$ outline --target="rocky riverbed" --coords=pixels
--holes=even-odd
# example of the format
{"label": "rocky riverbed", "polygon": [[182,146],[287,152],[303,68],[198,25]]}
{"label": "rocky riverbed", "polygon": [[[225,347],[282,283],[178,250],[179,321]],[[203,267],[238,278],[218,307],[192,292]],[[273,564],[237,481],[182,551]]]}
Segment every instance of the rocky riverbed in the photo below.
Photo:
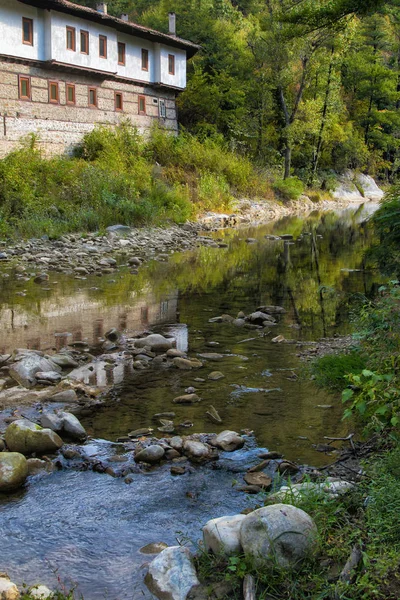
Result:
{"label": "rocky riverbed", "polygon": [[[313,211],[331,211],[359,205],[369,201],[378,202],[384,195],[371,177],[359,175],[358,188],[353,182],[355,175],[350,171],[341,178],[338,186],[331,199],[312,201],[308,196],[302,196],[299,200],[284,203],[243,199],[236,201],[231,214],[207,213],[199,218],[198,222],[164,228],[133,228],[122,225],[109,226],[105,234],[93,233],[69,234],[52,241],[45,235],[41,238],[14,243],[7,240],[0,240],[0,262],[12,265],[18,277],[23,281],[33,280],[37,283],[45,286],[49,279],[48,273],[54,271],[73,276],[78,279],[84,279],[90,274],[113,274],[120,265],[128,265],[131,269],[131,273],[136,274],[138,269],[144,261],[153,260],[165,261],[171,253],[201,246],[210,247],[225,247],[223,241],[214,236],[208,237],[205,232],[215,232],[222,228],[257,225],[292,215],[305,215]],[[6,279],[9,275],[6,270],[0,276]],[[364,191],[362,196],[359,190],[361,185]]]}

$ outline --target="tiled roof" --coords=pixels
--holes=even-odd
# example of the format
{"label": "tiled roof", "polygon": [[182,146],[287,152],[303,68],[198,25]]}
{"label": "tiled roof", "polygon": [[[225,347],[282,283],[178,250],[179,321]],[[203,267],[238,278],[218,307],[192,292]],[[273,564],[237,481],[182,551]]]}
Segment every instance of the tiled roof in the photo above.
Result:
{"label": "tiled roof", "polygon": [[84,6],[78,5],[67,0],[18,0],[19,2],[42,9],[47,9],[62,12],[94,21],[113,28],[125,33],[146,39],[186,50],[188,57],[192,56],[201,48],[196,44],[184,39],[157,31],[132,22],[126,21]]}

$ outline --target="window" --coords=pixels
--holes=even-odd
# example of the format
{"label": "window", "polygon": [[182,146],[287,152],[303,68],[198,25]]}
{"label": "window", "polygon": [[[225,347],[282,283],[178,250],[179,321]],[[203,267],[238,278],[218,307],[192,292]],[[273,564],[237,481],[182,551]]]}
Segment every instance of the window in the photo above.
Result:
{"label": "window", "polygon": [[30,78],[28,77],[24,77],[20,76],[19,79],[19,98],[23,100],[31,100],[31,85]]}
{"label": "window", "polygon": [[89,88],[89,107],[93,108],[97,108],[97,89],[95,88]]}
{"label": "window", "polygon": [[107,58],[107,38],[108,37],[101,35],[99,37],[99,56],[102,58]]}
{"label": "window", "polygon": [[145,96],[141,95],[139,95],[138,98],[138,113],[141,114],[146,114],[146,100]]}
{"label": "window", "polygon": [[22,38],[23,44],[32,45],[33,45],[33,20],[28,18],[23,17],[22,20]]}
{"label": "window", "polygon": [[49,102],[58,104],[59,102],[59,86],[58,82],[54,82],[50,81],[49,84]]}
{"label": "window", "polygon": [[168,70],[169,74],[174,75],[175,75],[175,56],[170,54],[168,56]]}
{"label": "window", "polygon": [[125,43],[118,42],[118,64],[121,65],[125,65],[126,63],[126,47]]}
{"label": "window", "polygon": [[81,30],[80,33],[80,52],[83,54],[89,54],[89,32],[87,31]]}
{"label": "window", "polygon": [[159,103],[159,115],[161,118],[165,118],[166,116],[166,107],[165,100],[160,100]]}
{"label": "window", "polygon": [[75,85],[73,84],[66,84],[66,104],[71,105],[75,105],[76,103],[76,96]]}
{"label": "window", "polygon": [[123,111],[123,97],[122,93],[118,92],[116,92],[115,95],[115,110],[118,111]]}
{"label": "window", "polygon": [[71,27],[66,27],[66,47],[67,49],[72,51],[76,51],[76,32],[75,28]]}
{"label": "window", "polygon": [[141,52],[141,59],[142,67],[141,65],[142,70],[147,71],[148,71],[149,57],[149,53],[147,49],[142,49]]}

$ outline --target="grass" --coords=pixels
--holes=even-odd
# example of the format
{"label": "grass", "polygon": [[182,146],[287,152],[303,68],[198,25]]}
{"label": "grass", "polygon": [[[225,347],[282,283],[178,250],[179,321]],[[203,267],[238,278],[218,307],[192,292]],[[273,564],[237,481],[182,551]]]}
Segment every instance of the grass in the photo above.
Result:
{"label": "grass", "polygon": [[[318,526],[319,540],[315,555],[306,561],[301,570],[281,569],[272,561],[257,569],[244,556],[232,557],[214,556],[201,552],[197,559],[200,578],[212,587],[212,582],[229,580],[233,590],[224,598],[241,598],[240,591],[243,578],[248,572],[255,577],[257,585],[256,600],[325,600],[366,600],[371,598],[399,600],[400,594],[400,528],[398,516],[400,508],[400,449],[396,448],[387,454],[383,453],[381,457],[366,465],[366,475],[361,485],[339,498],[313,493],[294,498],[288,502],[302,509],[312,516]],[[362,548],[362,560],[352,577],[351,583],[340,582],[339,576],[355,544]]]}
{"label": "grass", "polygon": [[310,369],[310,373],[313,377],[315,382],[318,386],[340,391],[347,386],[348,382],[346,378],[350,373],[356,374],[360,373],[366,368],[367,360],[365,355],[360,350],[356,349],[346,354],[332,354],[321,357],[312,362]]}

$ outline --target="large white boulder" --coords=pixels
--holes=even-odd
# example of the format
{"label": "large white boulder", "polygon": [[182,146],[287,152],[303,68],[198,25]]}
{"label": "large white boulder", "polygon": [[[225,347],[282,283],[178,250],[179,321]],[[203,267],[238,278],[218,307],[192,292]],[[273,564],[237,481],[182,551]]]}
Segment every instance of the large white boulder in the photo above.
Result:
{"label": "large white boulder", "polygon": [[7,427],[5,434],[5,441],[10,451],[15,452],[19,452],[25,455],[34,453],[43,454],[49,452],[56,452],[63,444],[62,439],[52,429],[43,428],[26,419],[20,419],[15,421]]}
{"label": "large white boulder", "polygon": [[314,550],[317,534],[317,528],[312,518],[303,510],[287,504],[275,504],[257,510],[246,516],[241,525],[240,534],[240,540],[245,556],[251,558],[257,566],[261,566],[270,561],[275,561],[280,567],[296,567]]}
{"label": "large white boulder", "polygon": [[190,551],[186,547],[174,546],[165,549],[150,563],[148,571],[145,578],[145,582],[151,593],[161,600],[186,600],[190,592],[201,584],[198,580]]}
{"label": "large white boulder", "polygon": [[240,540],[240,527],[246,515],[238,514],[239,515],[221,517],[208,521],[203,528],[203,538],[204,546],[207,552],[212,552],[215,554],[233,555],[242,553],[242,548]]}
{"label": "large white boulder", "polygon": [[12,582],[10,580],[7,576],[0,576],[0,600],[18,600],[20,597],[20,593],[16,585]]}

